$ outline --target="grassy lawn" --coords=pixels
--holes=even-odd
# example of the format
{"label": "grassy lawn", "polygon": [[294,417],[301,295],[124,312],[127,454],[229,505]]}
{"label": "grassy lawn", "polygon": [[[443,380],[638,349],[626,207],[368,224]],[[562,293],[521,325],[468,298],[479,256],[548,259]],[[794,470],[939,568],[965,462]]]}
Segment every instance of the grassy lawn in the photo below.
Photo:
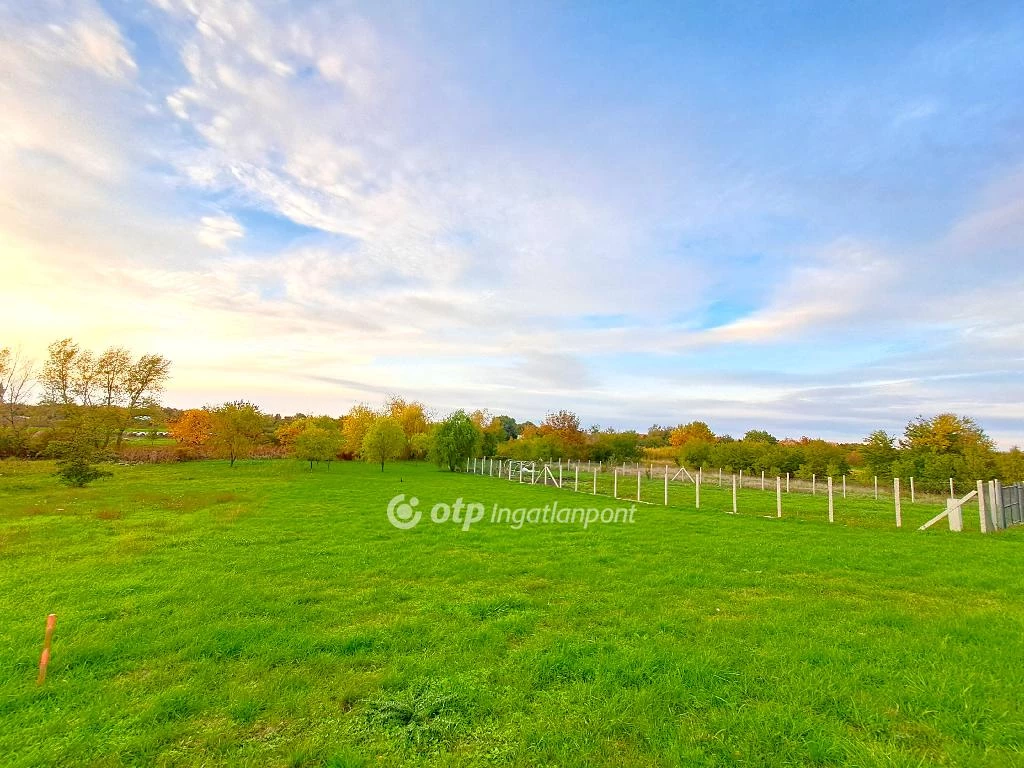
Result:
{"label": "grassy lawn", "polygon": [[[774,494],[745,488],[735,517],[729,491],[707,486],[695,511],[692,486],[672,486],[672,507],[639,505],[632,524],[507,526],[480,521],[469,530],[424,521],[406,532],[389,525],[384,508],[395,493],[418,497],[421,509],[460,498],[511,507],[591,504],[594,500],[567,491],[439,472],[431,466],[335,464],[330,473],[288,461],[118,466],[114,476],[79,491],[58,486],[49,464],[6,461],[0,465],[0,759],[4,766],[237,765],[574,765],[597,766],[701,765],[1024,766],[1024,529],[992,535],[913,530],[939,507],[904,503],[904,530],[893,528],[891,500],[836,499],[836,524],[829,526],[824,496],[787,498],[782,521],[774,519]],[[46,616],[59,614],[49,678],[40,690],[34,680]],[[657,479],[642,488],[643,498],[661,498]],[[965,510],[965,523],[977,529],[977,516]]]}

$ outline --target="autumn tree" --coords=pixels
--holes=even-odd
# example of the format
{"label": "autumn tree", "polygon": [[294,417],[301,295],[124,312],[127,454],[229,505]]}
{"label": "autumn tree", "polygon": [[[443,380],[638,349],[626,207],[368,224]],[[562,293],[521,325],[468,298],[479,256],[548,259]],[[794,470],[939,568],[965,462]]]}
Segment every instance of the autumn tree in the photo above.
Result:
{"label": "autumn tree", "polygon": [[901,441],[902,451],[894,466],[895,473],[900,476],[914,476],[920,489],[935,492],[947,491],[950,477],[960,487],[972,487],[977,479],[993,477],[997,471],[993,442],[973,419],[945,412],[931,418],[919,417],[908,423]]}
{"label": "autumn tree", "polygon": [[392,416],[380,418],[373,422],[365,433],[361,451],[363,458],[369,462],[379,462],[383,473],[386,460],[400,457],[406,445],[406,437],[400,422]]}
{"label": "autumn tree", "polygon": [[120,448],[125,432],[137,416],[145,409],[156,404],[156,399],[169,376],[170,361],[162,356],[154,354],[144,354],[125,370],[121,385],[121,405],[123,416],[117,435],[116,448]]}
{"label": "autumn tree", "polygon": [[250,456],[263,434],[263,418],[257,406],[242,400],[226,403],[212,411],[211,434],[210,444],[219,456],[229,459],[232,468],[237,459]]}
{"label": "autumn tree", "polygon": [[558,453],[563,455],[578,456],[582,447],[586,441],[586,437],[580,426],[580,420],[576,414],[567,410],[560,410],[556,412],[548,413],[540,426],[541,435],[553,437],[559,449]]}
{"label": "autumn tree", "polygon": [[419,435],[425,435],[429,432],[430,424],[426,407],[422,403],[415,401],[408,402],[396,395],[390,395],[385,403],[383,414],[396,420],[400,425],[406,439],[401,458],[408,458],[412,457],[414,438]]}
{"label": "autumn tree", "polygon": [[213,415],[207,409],[191,409],[185,411],[178,420],[170,425],[170,434],[178,443],[193,449],[201,448],[209,442],[213,433]]}
{"label": "autumn tree", "polygon": [[356,455],[360,453],[365,434],[374,421],[381,415],[364,404],[359,404],[352,407],[342,420],[342,431],[346,448]]}
{"label": "autumn tree", "polygon": [[119,449],[124,435],[136,418],[156,405],[158,396],[169,376],[170,361],[160,355],[146,353],[133,362],[130,354],[121,347],[110,348],[97,358],[67,337],[48,346],[48,357],[40,375],[44,402],[61,406],[66,417],[77,416],[76,422],[104,447],[113,439]]}
{"label": "autumn tree", "polygon": [[81,348],[68,337],[48,345],[48,357],[44,365],[39,378],[44,391],[43,396],[45,402],[66,406],[75,404],[75,393],[82,390],[80,383],[76,381],[77,363],[81,355]]}
{"label": "autumn tree", "polygon": [[715,435],[708,425],[702,421],[692,421],[690,423],[676,427],[671,433],[669,437],[669,441],[672,446],[679,447],[683,446],[694,439],[711,443],[715,441]]}
{"label": "autumn tree", "polygon": [[907,425],[902,443],[904,447],[910,450],[920,450],[936,454],[963,454],[966,449],[977,446],[991,451],[994,446],[993,442],[973,419],[945,412],[930,419],[920,416]]}

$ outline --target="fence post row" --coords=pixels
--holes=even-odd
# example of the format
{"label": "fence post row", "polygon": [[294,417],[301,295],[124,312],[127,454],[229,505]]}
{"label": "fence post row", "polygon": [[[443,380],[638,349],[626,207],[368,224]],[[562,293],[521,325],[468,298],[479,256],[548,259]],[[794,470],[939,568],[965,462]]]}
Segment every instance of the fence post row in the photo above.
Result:
{"label": "fence post row", "polygon": [[[987,481],[977,480],[976,487],[960,500],[953,496],[947,499],[945,510],[918,529],[923,530],[945,517],[952,531],[963,531],[963,504],[974,498],[978,500],[979,530],[984,534],[1004,529],[1012,525],[1024,524],[1024,481],[1004,486],[999,479]],[[534,462],[498,458],[496,467],[494,457],[466,458],[466,472],[514,481],[517,470],[519,484],[524,483],[524,475],[529,475],[529,484],[536,484],[539,478],[545,485],[548,477],[555,487],[564,488],[564,468],[573,467],[573,492],[580,492],[579,476],[582,462],[559,462],[557,480],[553,472],[554,462],[545,462],[539,473]],[[669,466],[665,464],[663,479],[663,504],[669,507],[671,482],[683,474],[694,484],[696,509],[700,509],[704,469],[699,466],[692,476],[684,466],[670,476]],[[893,498],[896,527],[902,528],[902,498],[900,477],[893,477]],[[731,475],[732,513],[738,514],[738,490],[743,487],[743,470]],[[637,501],[642,501],[642,483],[644,472],[653,480],[655,464],[645,468],[637,461]],[[830,524],[835,518],[834,495],[834,478],[827,475],[828,517]],[[591,494],[598,495],[598,477],[604,462],[587,462],[587,469],[592,472]],[[782,474],[776,476],[776,516],[782,518]],[[613,467],[612,497],[618,499],[619,467]],[[909,499],[912,504],[916,502],[916,480],[912,475],[909,479]],[[811,474],[811,494],[816,495],[816,473]],[[842,477],[843,498],[847,498],[847,477],[844,473]],[[878,476],[873,476],[874,499],[878,499]],[[786,472],[785,492],[790,493],[791,472]],[[761,471],[761,490],[767,490],[767,475]],[[719,468],[719,486],[723,485],[723,468]],[[955,492],[955,484],[951,478],[950,490]],[[627,471],[625,464],[622,469],[623,475]]]}

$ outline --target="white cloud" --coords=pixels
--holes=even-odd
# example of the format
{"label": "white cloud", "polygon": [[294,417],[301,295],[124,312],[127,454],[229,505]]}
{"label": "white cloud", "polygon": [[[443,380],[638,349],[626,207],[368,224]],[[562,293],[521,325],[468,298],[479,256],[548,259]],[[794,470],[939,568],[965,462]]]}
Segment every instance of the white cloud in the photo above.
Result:
{"label": "white cloud", "polygon": [[[959,261],[970,274],[975,253],[1019,241],[1020,184],[1013,178],[993,184],[938,242],[897,247],[866,235],[805,236],[758,267],[743,267],[709,249],[725,242],[742,256],[764,237],[755,220],[766,211],[801,217],[800,197],[740,168],[710,168],[677,152],[672,169],[643,135],[588,152],[567,138],[582,126],[554,127],[543,142],[494,127],[502,116],[467,98],[444,65],[442,52],[377,27],[341,5],[311,4],[301,10],[246,2],[164,2],[155,22],[182,59],[180,82],[140,85],[139,70],[117,25],[95,4],[48,5],[0,24],[0,112],[0,248],[13,280],[0,288],[0,324],[19,329],[27,348],[73,332],[88,346],[116,343],[162,352],[176,360],[171,394],[177,404],[258,393],[278,410],[295,410],[295,396],[337,412],[369,391],[403,391],[443,407],[484,405],[532,417],[564,404],[588,410],[591,420],[666,419],[702,408],[722,419],[776,418],[777,423],[861,423],[955,405],[992,416],[1016,395],[998,390],[1000,360],[1020,346],[1022,319],[1014,306],[992,315],[986,300],[992,280],[955,280],[929,263]],[[892,341],[913,347],[931,330],[920,360],[902,349],[814,375],[788,375],[792,360],[812,358],[824,344]],[[230,212],[253,207],[321,232],[293,244],[269,248]],[[749,298],[749,313],[715,329],[695,330],[691,319],[713,299]],[[745,377],[700,362],[699,356],[733,348],[751,350],[764,371]],[[621,314],[616,328],[589,327],[582,317]],[[925,117],[921,107],[909,105],[906,120]],[[940,378],[951,371],[975,377]]]}
{"label": "white cloud", "polygon": [[205,216],[200,219],[200,223],[197,233],[197,239],[204,244],[215,249],[226,250],[230,241],[244,237],[245,233],[244,227],[231,216],[223,214],[212,216]]}

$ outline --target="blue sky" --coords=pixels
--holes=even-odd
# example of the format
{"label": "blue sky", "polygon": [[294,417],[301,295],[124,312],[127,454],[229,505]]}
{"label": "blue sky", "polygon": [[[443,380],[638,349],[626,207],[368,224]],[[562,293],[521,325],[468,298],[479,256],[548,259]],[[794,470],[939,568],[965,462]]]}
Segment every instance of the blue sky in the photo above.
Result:
{"label": "blue sky", "polygon": [[549,409],[570,408],[587,424],[638,427],[703,418],[719,433],[766,427],[779,435],[859,439],[878,426],[898,432],[913,416],[950,410],[975,417],[1004,446],[1024,439],[1024,273],[1024,10],[1019,3],[694,3],[330,3],[51,0],[0,6],[0,114],[0,252],[9,278],[0,283],[1,342],[41,358],[49,341],[68,335],[91,347],[119,344],[172,357],[174,377],[165,401],[183,407],[246,397],[271,411],[344,413],[356,401],[378,402],[389,392],[423,400],[438,410],[480,407],[538,421]]}

